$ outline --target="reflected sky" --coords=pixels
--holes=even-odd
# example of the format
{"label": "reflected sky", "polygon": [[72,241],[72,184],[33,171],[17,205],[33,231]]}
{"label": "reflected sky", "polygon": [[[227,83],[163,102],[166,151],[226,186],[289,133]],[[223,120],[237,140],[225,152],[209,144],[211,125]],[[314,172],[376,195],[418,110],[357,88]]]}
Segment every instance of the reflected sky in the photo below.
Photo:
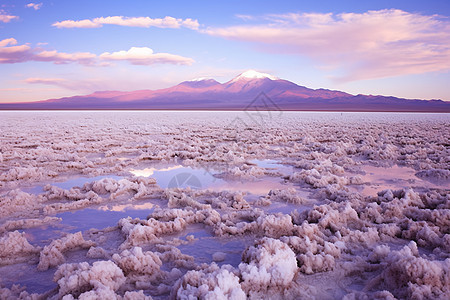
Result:
{"label": "reflected sky", "polygon": [[177,165],[175,166],[164,168],[157,168],[153,167],[141,169],[133,169],[129,172],[136,176],[141,177],[149,177],[153,176],[155,172],[166,172],[176,170],[184,167],[181,165]]}

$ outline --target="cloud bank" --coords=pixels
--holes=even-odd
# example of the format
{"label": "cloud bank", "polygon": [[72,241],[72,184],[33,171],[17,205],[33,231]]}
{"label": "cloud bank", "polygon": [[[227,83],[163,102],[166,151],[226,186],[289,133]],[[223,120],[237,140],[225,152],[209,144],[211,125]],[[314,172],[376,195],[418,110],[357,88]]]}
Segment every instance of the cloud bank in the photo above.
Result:
{"label": "cloud bank", "polygon": [[50,62],[57,64],[77,63],[89,66],[101,66],[107,65],[107,61],[126,61],[132,64],[137,65],[169,64],[184,65],[191,65],[194,61],[193,59],[177,55],[166,53],[154,53],[152,49],[145,47],[133,47],[126,51],[120,51],[111,53],[107,52],[103,53],[98,56],[95,54],[87,52],[66,53],[53,50],[49,51],[38,48],[33,48],[28,45],[17,45],[17,41],[13,38],[0,40],[0,64],[5,64],[20,63],[30,61]]}
{"label": "cloud bank", "polygon": [[111,61],[127,61],[135,65],[149,65],[161,63],[166,64],[191,65],[194,61],[193,59],[171,54],[165,53],[154,53],[152,49],[145,47],[133,47],[126,51],[121,51],[110,53],[106,52],[100,55],[100,59]]}
{"label": "cloud bank", "polygon": [[183,27],[195,30],[199,28],[199,21],[188,18],[185,20],[168,16],[161,18],[139,17],[110,16],[108,17],[101,17],[92,19],[74,20],[66,20],[55,23],[51,25],[58,28],[96,28],[103,27],[103,25],[113,25],[133,27],[143,27],[147,28],[151,27],[168,28],[179,28]]}
{"label": "cloud bank", "polygon": [[[258,19],[264,23],[253,25],[249,24],[219,28],[209,28],[202,31],[207,34],[224,38],[254,43],[262,50],[274,53],[291,54],[309,57],[321,63],[322,67],[343,72],[336,80],[344,82],[439,71],[450,71],[450,24],[449,20],[436,15],[427,16],[395,9],[363,12],[335,14],[310,13],[275,15],[266,16]],[[254,21],[247,16],[246,20]]]}

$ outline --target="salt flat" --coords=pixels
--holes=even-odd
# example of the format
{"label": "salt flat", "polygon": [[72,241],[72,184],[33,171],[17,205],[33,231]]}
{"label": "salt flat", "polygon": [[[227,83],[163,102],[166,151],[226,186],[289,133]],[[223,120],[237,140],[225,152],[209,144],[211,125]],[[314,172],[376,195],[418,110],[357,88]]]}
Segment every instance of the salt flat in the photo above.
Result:
{"label": "salt flat", "polygon": [[450,292],[450,116],[445,114],[285,112],[53,111],[27,112],[0,112],[0,298],[81,298],[155,299],[176,298],[304,298],[313,299],[415,298],[444,299]]}

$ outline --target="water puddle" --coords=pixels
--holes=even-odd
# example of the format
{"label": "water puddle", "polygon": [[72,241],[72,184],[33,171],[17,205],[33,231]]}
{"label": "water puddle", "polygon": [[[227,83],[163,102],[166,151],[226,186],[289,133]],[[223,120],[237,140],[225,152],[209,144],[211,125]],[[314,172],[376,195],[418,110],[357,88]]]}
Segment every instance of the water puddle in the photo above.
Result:
{"label": "water puddle", "polygon": [[[62,218],[61,225],[73,228],[70,232],[83,231],[93,228],[100,229],[111,226],[116,226],[120,219],[128,217],[145,219],[154,210],[153,205],[151,208],[137,209],[132,206],[122,210],[123,211],[110,210],[106,207],[102,207],[97,209],[93,208],[89,208],[73,211],[64,212],[56,215],[56,217]],[[116,209],[120,206],[116,204]]]}
{"label": "water puddle", "polygon": [[247,246],[252,245],[254,241],[253,237],[247,237],[247,241],[244,237],[240,238],[233,237],[227,238],[221,238],[215,237],[204,229],[201,230],[191,231],[180,238],[185,239],[187,235],[194,235],[195,240],[186,244],[179,245],[178,247],[182,253],[193,256],[196,263],[210,263],[215,260],[218,265],[228,264],[237,267],[241,261],[242,253],[246,248]]}
{"label": "water puddle", "polygon": [[215,177],[208,171],[204,169],[197,169],[180,165],[173,166],[163,168],[152,167],[141,169],[134,169],[129,172],[136,176],[149,177],[155,178],[158,185],[162,188],[185,188],[189,187],[195,189],[209,188],[215,183],[220,183],[224,181]]}
{"label": "water puddle", "polygon": [[449,188],[438,183],[434,183],[427,180],[424,180],[416,176],[416,171],[413,169],[408,167],[395,165],[391,167],[379,167],[368,165],[362,165],[360,169],[364,174],[360,175],[365,184],[360,186],[354,187],[365,196],[375,196],[379,192],[387,189],[396,190],[404,188],[411,188],[419,190],[421,189],[436,188]]}
{"label": "water puddle", "polygon": [[279,161],[268,159],[261,160],[259,159],[254,159],[249,161],[251,163],[261,168],[264,168],[270,171],[271,170],[279,172],[283,174],[284,175],[288,175],[292,174],[294,170],[293,166],[286,165],[279,162]]}
{"label": "water puddle", "polygon": [[74,233],[80,231],[85,231],[94,228],[101,229],[112,226],[116,226],[120,219],[128,217],[144,219],[154,210],[154,204],[150,202],[144,203],[110,204],[97,207],[91,207],[73,211],[63,212],[55,215],[63,220],[56,224],[41,226],[23,230],[26,234],[28,240],[35,245],[44,246],[54,239],[60,238],[68,233]]}
{"label": "water puddle", "polygon": [[[100,180],[106,178],[111,178],[116,180],[120,180],[124,177],[113,175],[101,175],[103,176],[89,177],[85,177],[85,176],[73,178],[64,181],[56,182],[51,182],[50,185],[58,187],[64,189],[69,190],[74,187],[82,187],[85,183],[89,183]],[[44,192],[44,188],[45,184],[21,189],[25,192],[33,194],[39,194]]]}

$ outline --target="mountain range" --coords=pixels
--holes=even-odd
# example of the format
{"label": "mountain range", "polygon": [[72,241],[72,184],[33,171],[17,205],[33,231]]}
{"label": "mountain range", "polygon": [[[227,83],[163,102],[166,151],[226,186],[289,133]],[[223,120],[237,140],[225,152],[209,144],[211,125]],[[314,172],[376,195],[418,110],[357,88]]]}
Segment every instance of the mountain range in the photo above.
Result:
{"label": "mountain range", "polygon": [[311,89],[267,74],[249,70],[229,81],[224,83],[220,83],[214,79],[202,78],[183,82],[173,87],[156,90],[141,90],[128,92],[112,91],[102,91],[83,96],[77,96],[33,102],[7,103],[0,103],[0,110],[64,110],[73,109],[77,110],[118,109],[190,110],[303,110],[332,111],[388,111],[421,112],[450,112],[450,101],[407,99],[377,95],[352,95],[344,92],[324,89]]}

